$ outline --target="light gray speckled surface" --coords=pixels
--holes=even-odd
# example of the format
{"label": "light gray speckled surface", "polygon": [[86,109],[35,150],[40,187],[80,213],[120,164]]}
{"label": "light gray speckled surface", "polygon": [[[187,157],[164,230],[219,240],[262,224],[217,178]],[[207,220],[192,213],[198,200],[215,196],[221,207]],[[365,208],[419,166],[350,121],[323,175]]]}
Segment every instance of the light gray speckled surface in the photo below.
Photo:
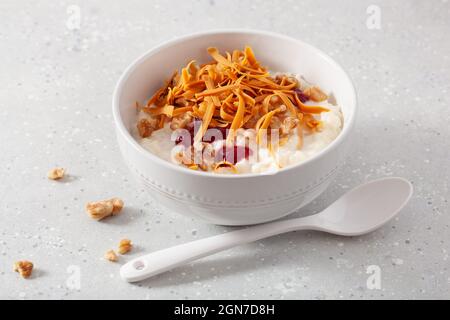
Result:
{"label": "light gray speckled surface", "polygon": [[[450,2],[444,1],[376,1],[381,13],[381,30],[366,28],[367,8],[373,1],[128,1],[124,2],[102,1],[30,1],[2,0],[0,4],[0,182],[0,298],[20,299],[131,298],[141,299],[164,298],[186,299],[237,298],[450,298],[449,252],[450,248],[449,162],[450,130]],[[360,238],[343,238],[311,232],[291,233],[228,251],[136,285],[125,284],[118,277],[119,265],[102,261],[102,254],[124,236],[130,237],[138,247],[127,259],[145,252],[222,232],[226,228],[207,225],[164,210],[151,201],[130,179],[115,142],[111,113],[111,95],[119,75],[132,60],[156,44],[179,35],[219,27],[245,27],[277,31],[305,40],[330,54],[348,70],[358,90],[360,110],[353,153],[332,187],[298,214],[311,214],[325,207],[350,188],[370,179],[391,175],[407,177],[415,184],[415,193],[409,205],[396,220],[380,230]],[[103,223],[90,220],[83,211],[85,202],[111,196],[122,196],[128,206],[123,215]],[[11,270],[14,261],[23,258],[32,260],[37,268],[32,280],[24,280]],[[371,290],[366,287],[368,265],[378,265],[381,270],[381,290]],[[56,164],[67,168],[71,177],[61,182],[48,181],[45,172]],[[72,30],[74,25],[72,3],[81,10],[81,28]],[[79,290],[76,279],[78,271],[81,277]]]}

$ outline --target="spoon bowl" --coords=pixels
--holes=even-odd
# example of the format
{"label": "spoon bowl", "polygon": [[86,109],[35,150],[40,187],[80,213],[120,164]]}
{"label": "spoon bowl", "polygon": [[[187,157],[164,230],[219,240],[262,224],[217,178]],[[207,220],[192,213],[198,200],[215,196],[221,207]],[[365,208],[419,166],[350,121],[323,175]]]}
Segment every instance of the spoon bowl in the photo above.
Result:
{"label": "spoon bowl", "polygon": [[255,226],[206,238],[157,251],[135,259],[122,266],[120,273],[122,278],[129,282],[139,281],[166,271],[178,266],[238,245],[255,241],[282,233],[299,230],[316,230],[344,236],[353,236],[368,233],[378,228],[390,220],[405,206],[412,194],[412,185],[403,178],[384,178],[367,183],[356,188],[347,193],[323,211],[317,214],[300,218],[283,220]]}
{"label": "spoon bowl", "polygon": [[316,215],[318,230],[345,236],[354,236],[368,233],[380,227],[389,221],[401,210],[411,197],[413,188],[410,182],[402,178],[384,178],[364,184],[354,189],[347,193],[323,211]]}

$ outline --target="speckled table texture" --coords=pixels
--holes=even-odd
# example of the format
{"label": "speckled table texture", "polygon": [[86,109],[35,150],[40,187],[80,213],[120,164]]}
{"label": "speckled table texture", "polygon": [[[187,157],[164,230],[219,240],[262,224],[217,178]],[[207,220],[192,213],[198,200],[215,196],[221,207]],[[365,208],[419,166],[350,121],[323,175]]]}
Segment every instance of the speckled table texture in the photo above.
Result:
{"label": "speckled table texture", "polygon": [[[450,207],[449,203],[450,89],[450,3],[446,1],[229,1],[31,1],[1,0],[0,5],[0,182],[0,298],[13,299],[170,299],[271,299],[365,299],[450,298]],[[143,253],[224,232],[230,228],[209,225],[160,208],[131,178],[118,150],[111,113],[111,98],[116,81],[130,62],[158,43],[181,35],[213,28],[249,28],[276,31],[304,40],[322,49],[343,65],[354,81],[359,97],[359,109],[353,151],[333,184],[322,196],[292,216],[308,215],[320,211],[352,187],[378,177],[401,176],[413,181],[415,192],[409,204],[395,220],[377,231],[363,237],[345,238],[313,232],[297,232],[278,236],[221,253],[137,284],[124,283],[118,275],[120,264]],[[113,196],[123,198],[127,205],[122,215],[101,223],[89,219],[84,210],[85,202]],[[115,264],[102,259],[105,251],[116,246],[121,237],[129,237],[136,245],[135,250]],[[31,279],[25,280],[11,269],[17,259],[30,259],[37,267]],[[46,178],[47,170],[57,165],[67,168],[69,177],[57,183]],[[375,273],[379,281],[375,287],[370,279]]]}

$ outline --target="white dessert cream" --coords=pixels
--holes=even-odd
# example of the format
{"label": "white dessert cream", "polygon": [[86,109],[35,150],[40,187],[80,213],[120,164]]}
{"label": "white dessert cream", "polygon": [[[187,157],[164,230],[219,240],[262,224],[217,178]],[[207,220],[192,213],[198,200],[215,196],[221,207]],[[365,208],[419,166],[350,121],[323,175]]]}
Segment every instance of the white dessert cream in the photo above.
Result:
{"label": "white dessert cream", "polygon": [[207,50],[216,62],[198,67],[192,61],[183,69],[179,77],[176,73],[170,81],[151,98],[145,107],[141,107],[139,111],[135,135],[141,146],[150,152],[165,160],[193,170],[238,174],[245,173],[268,173],[300,163],[314,156],[332,142],[342,132],[343,120],[340,108],[329,99],[320,89],[309,84],[298,75],[286,74],[278,74],[271,76],[256,60],[250,48],[246,47],[243,52],[236,50],[222,57],[214,47]]}

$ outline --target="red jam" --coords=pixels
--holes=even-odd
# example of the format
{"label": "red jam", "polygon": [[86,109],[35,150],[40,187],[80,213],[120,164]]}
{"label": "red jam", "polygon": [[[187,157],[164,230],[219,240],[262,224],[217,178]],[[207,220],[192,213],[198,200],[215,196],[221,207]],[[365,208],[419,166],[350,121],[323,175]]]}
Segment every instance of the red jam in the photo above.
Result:
{"label": "red jam", "polygon": [[[225,161],[234,164],[244,159],[248,159],[252,154],[251,149],[246,146],[237,146],[229,147],[224,146],[216,151],[215,160],[216,162]],[[175,138],[175,144],[179,144],[182,143],[186,146],[191,146],[194,142],[195,132],[200,126],[201,122],[197,120],[189,124],[186,128],[187,132],[186,131]],[[216,127],[218,128],[209,128],[202,139],[202,142],[211,143],[216,141],[225,140],[227,136],[228,132],[227,133],[228,128]],[[185,139],[187,140],[185,144]],[[188,140],[190,137],[190,141]]]}
{"label": "red jam", "polygon": [[308,101],[309,99],[304,93],[301,89],[297,88],[295,88],[294,91],[301,102],[304,103]]}
{"label": "red jam", "polygon": [[[203,142],[212,143],[217,140],[219,141],[227,138],[227,132],[228,128],[216,127],[218,128],[209,128],[202,139]],[[186,130],[189,132],[190,142],[186,143],[185,146],[193,145],[196,132],[200,126],[201,122],[197,120],[187,125]],[[184,142],[185,135],[181,134],[175,138],[175,143],[178,144]]]}

